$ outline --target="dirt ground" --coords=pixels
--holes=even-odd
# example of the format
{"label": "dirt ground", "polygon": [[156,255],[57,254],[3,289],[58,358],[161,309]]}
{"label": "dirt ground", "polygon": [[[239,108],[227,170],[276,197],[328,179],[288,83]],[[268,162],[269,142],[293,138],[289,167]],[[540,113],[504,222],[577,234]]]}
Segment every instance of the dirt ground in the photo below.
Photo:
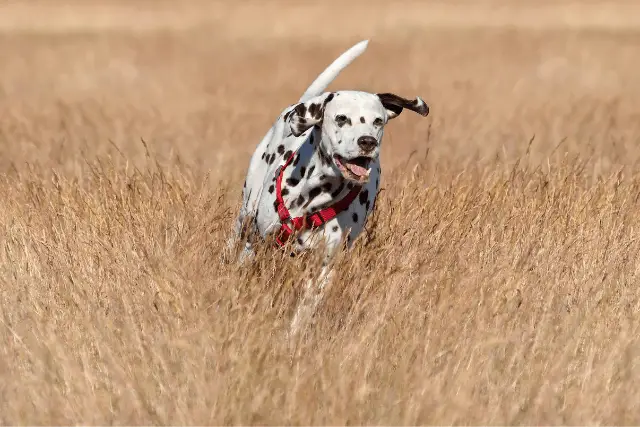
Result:
{"label": "dirt ground", "polygon": [[[52,2],[36,0],[0,4],[0,424],[370,424],[640,424],[640,199],[640,3],[633,1],[360,1],[98,1]],[[290,259],[263,247],[254,266],[242,268],[219,259],[238,207],[242,184],[251,153],[282,108],[296,101],[316,75],[346,48],[367,37],[370,47],[329,87],[422,96],[432,109],[426,120],[408,111],[388,125],[382,149],[382,187],[375,215],[349,255],[337,259],[338,274],[312,326],[298,340],[288,341],[285,334],[304,279],[319,272],[316,256]]]}

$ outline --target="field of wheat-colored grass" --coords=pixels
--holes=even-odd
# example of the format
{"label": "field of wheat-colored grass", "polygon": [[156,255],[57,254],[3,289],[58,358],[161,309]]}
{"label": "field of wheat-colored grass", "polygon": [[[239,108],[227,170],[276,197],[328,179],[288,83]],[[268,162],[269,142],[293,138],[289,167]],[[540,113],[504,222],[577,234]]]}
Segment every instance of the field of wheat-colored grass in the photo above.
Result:
{"label": "field of wheat-colored grass", "polygon": [[[640,420],[640,13],[638,2],[377,1],[335,2],[100,1],[48,2],[38,0],[0,4],[0,423],[5,424],[600,424],[639,424]],[[304,280],[319,271],[316,255],[288,258],[262,247],[254,265],[243,268],[220,258],[239,205],[242,184],[251,153],[282,108],[296,101],[315,76],[344,50],[365,37],[372,40],[368,49],[330,87],[423,96],[432,109],[428,119],[407,112],[388,125],[381,154],[383,174],[376,212],[350,254],[336,259],[337,276],[306,335],[290,341],[285,335]]]}

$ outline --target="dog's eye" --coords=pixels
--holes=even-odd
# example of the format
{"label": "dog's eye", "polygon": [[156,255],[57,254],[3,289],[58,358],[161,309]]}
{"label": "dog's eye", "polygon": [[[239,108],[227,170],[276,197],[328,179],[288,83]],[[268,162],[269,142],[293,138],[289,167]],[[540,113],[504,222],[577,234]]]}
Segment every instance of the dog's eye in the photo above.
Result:
{"label": "dog's eye", "polygon": [[383,119],[379,118],[376,118],[373,123],[375,127],[376,126],[382,126],[384,124]]}
{"label": "dog's eye", "polygon": [[340,114],[335,117],[335,120],[338,125],[338,126],[342,127],[343,125],[347,123],[348,119],[345,115]]}

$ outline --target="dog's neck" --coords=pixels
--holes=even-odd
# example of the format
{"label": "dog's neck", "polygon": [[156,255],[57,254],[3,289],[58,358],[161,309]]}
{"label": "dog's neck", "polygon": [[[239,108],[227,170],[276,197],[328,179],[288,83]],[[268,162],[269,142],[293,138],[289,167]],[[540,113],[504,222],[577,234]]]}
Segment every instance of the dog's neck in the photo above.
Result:
{"label": "dog's neck", "polygon": [[283,198],[287,207],[293,216],[300,216],[329,206],[342,199],[353,187],[352,183],[347,182],[335,166],[331,158],[322,147],[326,145],[322,141],[323,136],[320,128],[314,127],[298,151],[293,161],[285,170],[282,183]]}

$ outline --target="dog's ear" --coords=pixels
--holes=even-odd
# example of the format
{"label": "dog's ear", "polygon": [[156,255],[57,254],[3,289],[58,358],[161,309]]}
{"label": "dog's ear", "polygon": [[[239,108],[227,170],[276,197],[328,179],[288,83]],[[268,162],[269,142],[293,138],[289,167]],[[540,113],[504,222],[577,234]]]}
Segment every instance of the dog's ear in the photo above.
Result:
{"label": "dog's ear", "polygon": [[297,137],[313,126],[316,126],[322,123],[326,105],[334,98],[334,93],[328,92],[313,98],[303,103],[298,104],[284,116],[284,120],[289,123],[292,133]]}
{"label": "dog's ear", "polygon": [[414,100],[409,100],[391,93],[381,93],[377,94],[382,104],[387,111],[388,119],[390,120],[395,118],[400,115],[404,108],[411,110],[425,117],[429,114],[429,107],[419,96]]}

